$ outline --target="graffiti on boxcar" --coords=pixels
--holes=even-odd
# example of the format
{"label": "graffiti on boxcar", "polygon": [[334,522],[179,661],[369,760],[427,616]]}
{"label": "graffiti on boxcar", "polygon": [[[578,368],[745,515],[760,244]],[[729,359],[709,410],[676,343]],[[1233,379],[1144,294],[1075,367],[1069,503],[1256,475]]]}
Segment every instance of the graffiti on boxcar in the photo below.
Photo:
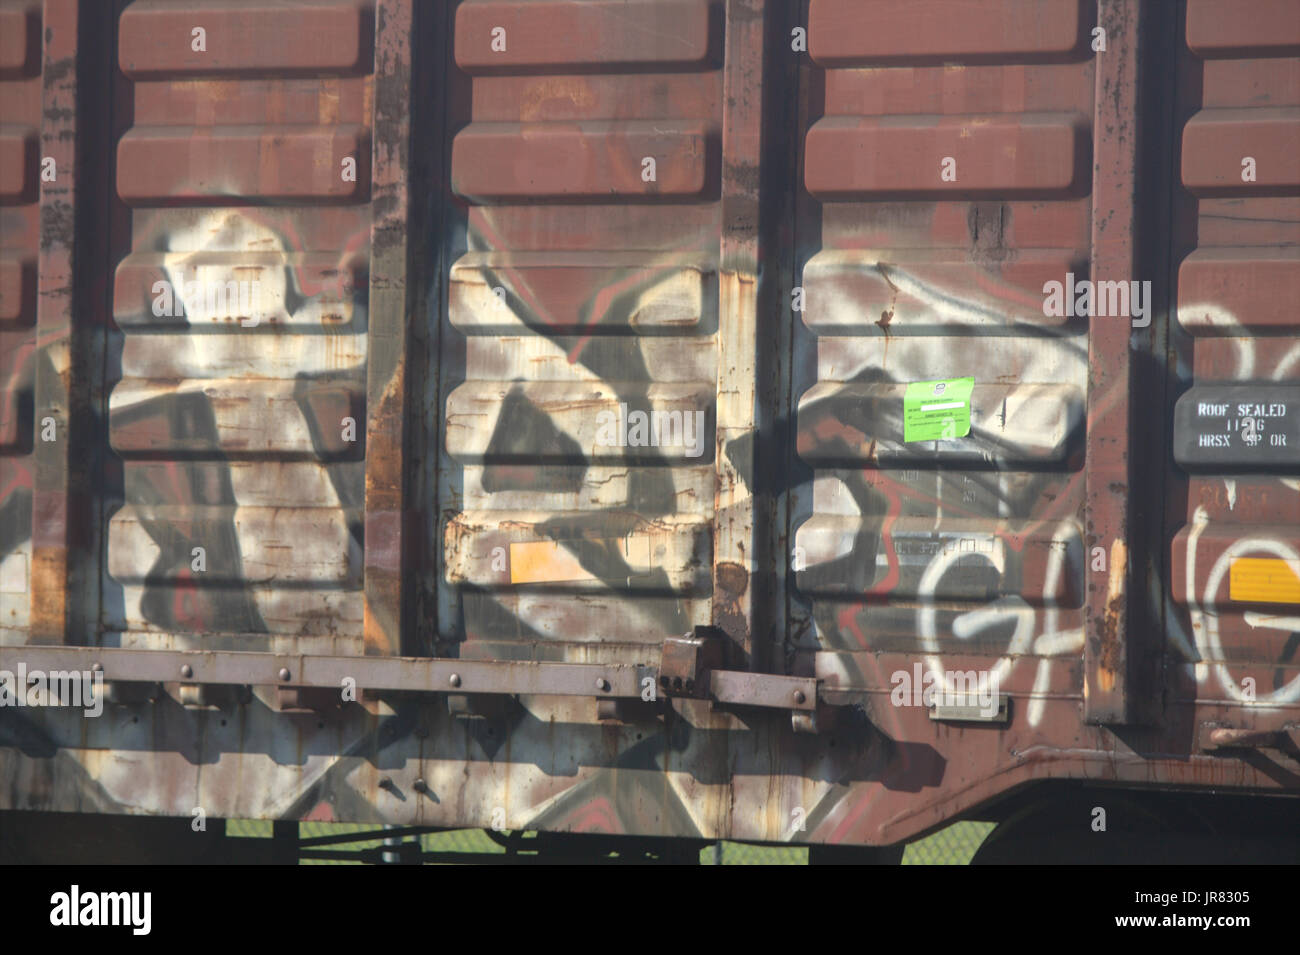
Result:
{"label": "graffiti on boxcar", "polygon": [[[1037,611],[1019,596],[1001,597],[981,607],[960,614],[951,620],[951,634],[955,641],[966,641],[982,631],[1009,627],[1011,631],[1004,654],[988,669],[1001,686],[1007,682],[1012,671],[1026,655],[1038,658],[1035,680],[1026,716],[1030,726],[1037,726],[1043,715],[1044,706],[1043,695],[1049,686],[1052,657],[1061,656],[1075,657],[1082,652],[1085,638],[1083,626],[1061,627],[1057,596],[1063,573],[1082,574],[1081,546],[1077,529],[1073,522],[1060,523],[1053,533],[1046,560],[1041,627]],[[966,556],[956,550],[936,556],[923,574],[920,594],[923,604],[917,611],[918,635],[927,652],[926,664],[934,674],[944,674],[942,652],[946,644],[936,630],[936,609],[933,602],[938,581],[949,567]],[[999,539],[991,557],[985,557],[1002,576],[1006,570],[1006,540]]]}
{"label": "graffiti on boxcar", "polygon": [[[1279,567],[1300,567],[1300,551],[1285,535],[1285,518],[1279,526],[1244,523],[1225,525],[1222,510],[1216,519],[1199,503],[1193,509],[1185,531],[1175,543],[1183,548],[1185,606],[1168,615],[1168,644],[1178,659],[1193,664],[1198,685],[1207,688],[1215,686],[1234,702],[1257,707],[1280,706],[1300,700],[1300,676],[1287,677],[1287,667],[1295,664],[1300,646],[1300,617],[1261,603],[1262,610],[1248,609],[1250,601],[1231,600],[1226,585],[1237,561],[1264,558]],[[1255,338],[1236,312],[1213,301],[1179,302],[1178,319],[1186,326],[1211,327],[1231,345],[1231,358],[1206,376],[1211,380],[1291,382],[1300,359],[1300,343],[1266,342]],[[1277,516],[1281,518],[1300,492],[1300,480],[1289,476],[1255,478],[1248,493],[1260,494],[1260,481],[1277,487]],[[1191,480],[1200,486],[1221,481],[1227,514],[1235,514],[1239,505],[1239,484],[1248,478],[1196,474]],[[1276,664],[1271,687],[1246,687],[1251,661]],[[1240,657],[1242,647],[1251,647],[1248,656]],[[1275,648],[1271,660],[1265,647]]]}
{"label": "graffiti on boxcar", "polygon": [[24,642],[26,629],[29,625],[29,581],[32,558],[32,530],[34,487],[34,465],[29,456],[39,427],[35,419],[33,395],[38,362],[52,363],[45,351],[30,347],[17,347],[0,356],[1,386],[0,424],[6,425],[12,437],[0,449],[0,536],[0,642],[8,642],[12,633],[19,643]]}
{"label": "graffiti on boxcar", "polygon": [[[1300,674],[1269,692],[1248,693],[1234,676],[1221,641],[1220,618],[1216,603],[1230,567],[1239,558],[1262,555],[1284,562],[1292,568],[1300,568],[1300,552],[1279,538],[1261,535],[1239,537],[1226,547],[1213,563],[1206,575],[1203,592],[1198,586],[1197,562],[1199,541],[1209,523],[1204,507],[1197,507],[1187,541],[1186,572],[1186,589],[1192,628],[1196,644],[1199,680],[1203,682],[1213,677],[1225,693],[1236,702],[1263,706],[1293,703],[1300,699]],[[1248,612],[1244,614],[1244,623],[1253,628],[1277,629],[1291,632],[1286,658],[1276,662],[1283,663],[1295,654],[1300,626],[1300,618],[1281,615],[1252,614]]]}
{"label": "graffiti on boxcar", "polygon": [[[136,254],[123,261],[115,312],[124,335],[113,354],[122,375],[110,397],[110,436],[122,461],[122,507],[110,517],[107,568],[114,584],[105,595],[107,624],[111,629],[198,632],[356,634],[358,630],[365,432],[366,289],[352,265],[369,232],[354,233],[340,254],[309,253],[290,218],[247,209],[199,212],[188,221],[139,237],[138,247],[161,252]],[[211,293],[229,288],[244,293],[223,298]]]}
{"label": "graffiti on boxcar", "polygon": [[[815,361],[822,381],[799,402],[799,453],[818,469],[811,486],[801,490],[812,518],[795,534],[802,572],[822,648],[847,651],[884,647],[921,650],[931,672],[943,673],[945,654],[982,654],[1003,683],[1025,656],[1038,659],[1027,717],[1030,726],[1040,722],[1054,658],[1076,659],[1084,643],[1079,601],[1085,568],[1077,512],[1084,476],[1077,468],[1087,364],[1086,337],[1067,333],[1046,335],[1015,315],[1036,310],[1042,300],[1000,279],[998,261],[987,264],[979,283],[948,287],[863,251],[834,252],[831,263],[805,271],[808,326],[819,334]],[[970,436],[954,442],[903,444],[901,390],[908,382],[964,375],[1004,388],[1001,402],[988,417],[973,415]],[[861,289],[883,277],[890,299],[881,321],[867,324]],[[963,335],[960,348],[934,351],[932,336],[987,327],[999,325],[998,334]],[[865,674],[840,672],[842,685],[863,685]],[[822,531],[829,520],[835,540],[828,544]],[[836,654],[836,666],[847,669],[850,656]],[[910,300],[907,310],[897,306],[900,295]]]}
{"label": "graffiti on boxcar", "polygon": [[[624,266],[616,260],[596,273],[558,254],[493,253],[489,214],[484,229],[468,229],[469,253],[453,266],[448,321],[465,336],[465,380],[451,386],[446,408],[447,450],[459,467],[444,472],[446,589],[444,631],[464,627],[465,639],[581,639],[618,629],[657,635],[678,634],[706,621],[707,605],[692,599],[707,591],[708,533],[692,514],[712,500],[712,359],[707,336],[682,337],[715,320],[717,286],[710,267],[676,253],[638,254]],[[698,413],[704,424],[703,455],[686,456],[687,448],[660,444],[652,433],[614,444],[600,441],[602,415],[655,423]],[[577,599],[557,595],[555,587],[584,590]]]}

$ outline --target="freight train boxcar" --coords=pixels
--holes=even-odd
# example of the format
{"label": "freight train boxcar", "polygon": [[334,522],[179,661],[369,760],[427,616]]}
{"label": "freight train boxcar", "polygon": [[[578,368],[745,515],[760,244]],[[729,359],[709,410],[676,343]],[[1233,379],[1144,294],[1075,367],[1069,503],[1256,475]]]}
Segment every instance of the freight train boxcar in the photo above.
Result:
{"label": "freight train boxcar", "polygon": [[1006,820],[989,853],[1027,858],[1044,823],[1082,854],[1099,806],[1140,835],[1158,818],[1166,849],[1219,833],[1275,832],[1300,790],[1300,7],[1292,0],[809,0],[134,0],[3,0],[0,18],[0,801],[9,852],[40,853],[86,813],[161,854],[178,839],[144,839],[136,818],[312,820],[640,837],[667,849],[719,838],[884,852],[959,817]]}

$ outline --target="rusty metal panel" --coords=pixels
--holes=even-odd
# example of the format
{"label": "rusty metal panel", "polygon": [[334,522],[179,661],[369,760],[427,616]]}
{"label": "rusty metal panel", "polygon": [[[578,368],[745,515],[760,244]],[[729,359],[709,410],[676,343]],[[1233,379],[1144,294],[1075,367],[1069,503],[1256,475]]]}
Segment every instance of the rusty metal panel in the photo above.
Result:
{"label": "rusty metal panel", "polygon": [[[557,124],[558,128],[527,128],[521,123],[482,123],[465,130],[455,140],[453,151],[454,187],[458,194],[482,202],[568,200],[593,202],[614,197],[701,198],[708,185],[710,164],[707,145],[707,127],[702,123],[683,123],[676,129],[666,123],[629,121]],[[658,173],[649,183],[642,178],[642,157],[653,158],[665,168],[661,179]],[[529,156],[526,177],[518,174],[519,156]]]}
{"label": "rusty metal panel", "polygon": [[[1098,5],[1098,26],[1108,38],[1108,48],[1096,60],[1090,277],[1097,281],[1088,341],[1087,449],[1085,467],[1086,545],[1090,559],[1084,613],[1083,718],[1088,723],[1126,725],[1150,714],[1150,688],[1140,685],[1139,670],[1146,660],[1156,658],[1139,627],[1131,626],[1130,603],[1145,577],[1139,574],[1131,552],[1149,549],[1130,512],[1142,509],[1132,500],[1148,490],[1138,474],[1148,464],[1147,452],[1133,446],[1131,403],[1140,403],[1159,387],[1157,382],[1140,382],[1134,374],[1134,330],[1150,329],[1155,306],[1153,282],[1141,279],[1143,261],[1139,255],[1139,141],[1150,147],[1150,136],[1140,138],[1139,38],[1143,32],[1141,5],[1131,0],[1103,0]],[[1130,308],[1119,314],[1101,306],[1103,283],[1128,283]],[[1144,313],[1137,304],[1136,297],[1145,292]]]}
{"label": "rusty metal panel", "polygon": [[967,117],[828,117],[810,129],[806,144],[805,180],[809,193],[825,200],[939,198],[955,192],[936,176],[934,157],[962,155],[960,194],[972,197],[1049,197],[1072,191],[1084,170],[1079,157],[1086,158],[1086,144],[1071,116],[1040,115],[990,116],[975,124]]}
{"label": "rusty metal panel", "polygon": [[78,160],[82,131],[77,125],[88,93],[77,81],[78,39],[82,16],[78,2],[9,3],[2,8],[6,37],[0,76],[0,141],[5,154],[0,194],[0,376],[5,392],[0,402],[0,596],[0,644],[58,644],[84,629],[86,613],[94,617],[96,588],[85,576],[95,546],[90,524],[91,499],[87,487],[90,456],[81,446],[91,414],[92,388],[77,341],[82,332],[75,318],[95,271],[90,241],[77,230],[91,218],[79,213],[87,193],[96,190],[97,172]]}
{"label": "rusty metal panel", "polygon": [[1201,58],[1220,57],[1293,57],[1300,44],[1300,14],[1289,0],[1256,0],[1247,8],[1230,0],[1188,0],[1186,19],[1186,47]]}
{"label": "rusty metal panel", "polygon": [[[33,514],[37,488],[34,443],[38,434],[34,389],[40,365],[54,361],[57,350],[37,349],[37,268],[41,234],[41,214],[38,183],[42,96],[41,4],[9,2],[0,7],[0,187],[0,383],[4,384],[0,404],[0,644],[26,644],[32,635],[34,561]],[[63,599],[60,587],[53,599]]]}
{"label": "rusty metal panel", "polygon": [[[1298,527],[1295,282],[1300,216],[1294,145],[1300,54],[1289,4],[1261,2],[1264,26],[1213,0],[1157,7],[1128,0],[532,0],[0,3],[0,479],[0,663],[103,668],[113,686],[107,720],[33,708],[0,725],[0,808],[351,820],[780,841],[883,844],[911,837],[1025,783],[1102,777],[1119,785],[1294,790],[1292,764],[1240,755],[1294,737]],[[909,384],[970,377],[970,434],[910,441],[903,411]],[[898,673],[995,672],[997,717],[895,701]],[[1158,278],[1139,316],[1045,308],[1050,282],[1141,279]],[[40,158],[74,149],[112,180],[40,182]],[[71,37],[99,16],[104,82]],[[1176,115],[1142,84],[1162,75],[1177,93]],[[78,440],[39,443],[42,411]],[[1177,174],[1172,224],[1142,204],[1167,193]],[[364,700],[340,706],[334,687],[355,675]],[[1159,58],[1178,32],[1177,70]]]}
{"label": "rusty metal panel", "polygon": [[[1203,109],[1187,123],[1183,131],[1182,162],[1182,184],[1197,196],[1234,196],[1263,190],[1281,194],[1300,193],[1300,164],[1294,160],[1300,149],[1300,108],[1273,108],[1254,107],[1239,109]],[[1242,180],[1241,156],[1253,157],[1257,162],[1256,176],[1250,183]]]}
{"label": "rusty metal panel", "polygon": [[[807,614],[799,651],[843,688],[869,688],[869,659],[884,650],[924,652],[930,667],[954,653],[982,653],[1004,679],[1021,670],[1037,671],[1042,682],[1084,648],[1084,414],[1088,391],[1088,321],[1044,310],[1044,283],[1089,275],[1095,61],[1085,43],[1093,12],[1075,2],[918,4],[854,3],[812,0],[808,38],[815,82],[802,154],[803,202],[797,227],[801,269],[794,355],[798,460],[812,472],[790,495],[796,621]],[[909,382],[973,377],[969,435],[946,440],[906,441],[901,408]]]}
{"label": "rusty metal panel", "polygon": [[439,644],[468,656],[639,661],[643,646],[712,622],[717,415],[720,336],[721,169],[723,93],[721,4],[704,0],[565,3],[467,1],[454,14],[450,182],[459,206],[449,233],[448,303],[440,352],[443,414],[440,487]]}
{"label": "rusty metal panel", "polygon": [[[888,4],[810,0],[808,45],[810,56],[797,252],[800,265],[794,362],[798,460],[812,471],[789,495],[795,592],[790,625],[802,664],[825,679],[830,696],[859,700],[895,747],[935,753],[932,774],[905,759],[883,773],[911,774],[921,789],[958,787],[1004,772],[1022,734],[1081,743],[1080,715],[1127,716],[1084,689],[1104,666],[1087,648],[1105,633],[1096,605],[1128,590],[1124,560],[1129,318],[1047,308],[1046,292],[1077,281],[1134,279],[1122,242],[1134,220],[1132,123],[1138,26],[1132,4],[1028,2]],[[986,728],[955,738],[918,708],[899,707],[890,692],[913,668],[943,681],[955,670],[986,673],[1014,700],[998,744]],[[903,399],[910,383],[972,378],[969,435],[907,441]],[[817,835],[833,842],[873,829],[892,812],[913,813],[918,802],[867,784],[839,797],[828,793],[810,813]],[[969,775],[954,761],[985,741],[987,764]],[[1100,56],[1088,44],[1098,26],[1108,32],[1109,50]],[[1095,574],[1097,546],[1104,544],[1113,574]],[[1109,634],[1122,647],[1122,622]]]}
{"label": "rusty metal panel", "polygon": [[[243,648],[316,648],[318,652],[396,652],[400,640],[393,588],[372,594],[371,570],[400,572],[387,558],[372,559],[371,512],[402,510],[388,473],[379,492],[370,481],[376,455],[401,473],[401,429],[392,430],[391,407],[375,438],[376,399],[388,393],[403,408],[404,392],[393,349],[403,354],[405,239],[383,261],[372,232],[382,226],[373,204],[393,191],[391,146],[378,129],[375,8],[370,2],[169,4],[146,1],[127,5],[117,22],[117,80],[130,123],[116,143],[116,193],[126,207],[111,298],[116,335],[109,349],[108,441],[120,464],[120,503],[107,522],[103,638],[138,647],[198,648],[238,634]],[[404,190],[384,204],[386,218],[405,216]],[[392,619],[371,627],[374,612]],[[388,296],[376,306],[376,285]]]}
{"label": "rusty metal panel", "polygon": [[816,62],[825,67],[858,67],[868,63],[899,64],[1001,62],[1042,62],[1065,57],[1077,51],[1088,30],[1089,5],[1081,0],[1034,0],[1030,2],[987,2],[983,0],[921,0],[905,4],[884,0],[811,0],[809,16],[809,51]]}
{"label": "rusty metal panel", "polygon": [[1177,302],[1170,343],[1178,372],[1176,400],[1171,409],[1174,460],[1166,518],[1168,526],[1171,659],[1177,664],[1170,691],[1177,699],[1203,707],[1212,700],[1235,704],[1216,724],[1224,730],[1271,732],[1292,722],[1300,696],[1300,662],[1295,655],[1300,623],[1300,370],[1300,322],[1295,309],[1300,271],[1300,7],[1283,1],[1253,4],[1247,18],[1239,6],[1211,0],[1189,0],[1179,69],[1180,189],[1176,192],[1173,287]]}
{"label": "rusty metal panel", "polygon": [[[458,66],[469,73],[526,71],[533,74],[548,71],[564,74],[594,68],[612,72],[648,67],[660,72],[669,68],[706,68],[714,47],[718,7],[710,0],[660,0],[654,3],[599,0],[577,3],[554,0],[523,2],[491,0],[459,6],[455,16],[455,59]],[[496,30],[505,31],[501,41],[494,43]]]}
{"label": "rusty metal panel", "polygon": [[[298,74],[326,77],[334,75],[362,75],[371,72],[373,61],[373,6],[367,3],[324,0],[290,3],[262,2],[224,2],[179,4],[165,0],[138,0],[122,13],[118,49],[121,68],[131,76],[163,77],[270,73],[280,76]],[[201,50],[193,41],[193,29],[200,26],[207,35]]]}
{"label": "rusty metal panel", "polygon": [[37,260],[36,342],[49,360],[35,363],[32,401],[42,430],[53,424],[53,441],[43,432],[33,444],[32,567],[31,579],[31,643],[58,643],[66,641],[70,606],[76,595],[69,556],[76,536],[76,505],[74,501],[73,461],[80,452],[75,446],[73,414],[74,410],[73,359],[74,215],[78,171],[74,134],[78,87],[59,83],[59,73],[75,60],[79,10],[74,3],[46,4],[43,10],[42,84],[40,148],[42,166],[51,161],[55,179],[42,184],[40,192],[40,247]]}

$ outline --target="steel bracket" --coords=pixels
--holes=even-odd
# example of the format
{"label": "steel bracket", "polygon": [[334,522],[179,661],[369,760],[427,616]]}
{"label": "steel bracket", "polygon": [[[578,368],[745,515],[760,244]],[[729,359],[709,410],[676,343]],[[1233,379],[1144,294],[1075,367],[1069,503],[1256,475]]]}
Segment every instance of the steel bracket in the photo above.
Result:
{"label": "steel bracket", "polygon": [[1294,754],[1300,752],[1300,724],[1292,723],[1270,727],[1248,728],[1232,727],[1214,722],[1202,722],[1199,728],[1199,749],[1204,752],[1211,752],[1250,749],[1267,749],[1280,750]]}

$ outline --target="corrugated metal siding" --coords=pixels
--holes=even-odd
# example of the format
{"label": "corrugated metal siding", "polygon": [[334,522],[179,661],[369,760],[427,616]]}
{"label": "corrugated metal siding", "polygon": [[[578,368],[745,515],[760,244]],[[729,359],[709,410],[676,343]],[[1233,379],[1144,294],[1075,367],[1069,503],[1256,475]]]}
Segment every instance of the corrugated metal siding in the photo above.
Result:
{"label": "corrugated metal siding", "polygon": [[[812,0],[807,27],[813,70],[802,158],[803,201],[798,225],[804,310],[796,327],[797,455],[812,473],[792,497],[795,582],[810,611],[803,649],[819,650],[818,671],[842,687],[890,688],[891,662],[910,672],[908,659],[878,654],[925,652],[928,667],[994,669],[1005,689],[1034,690],[1028,721],[1038,723],[1044,696],[1079,691],[1076,662],[1084,645],[1084,415],[1088,384],[1088,320],[1045,315],[1044,283],[1088,278],[1092,208],[1090,193],[1095,60],[1087,45],[1095,11],[1074,0],[894,4]],[[901,407],[908,382],[973,377],[970,435],[956,440],[905,442]],[[955,181],[941,177],[947,159],[954,161]],[[876,717],[890,723],[899,718],[883,705]]]}
{"label": "corrugated metal siding", "polygon": [[[1299,521],[1293,461],[1180,453],[1187,412],[1165,407],[1164,375],[1195,390],[1234,382],[1292,407],[1297,178],[1286,164],[1300,85],[1289,7],[1262,2],[1267,27],[1245,25],[1218,3],[1176,9],[1129,0],[1006,2],[672,0],[123,4],[50,0],[19,15],[38,59],[0,38],[5,147],[55,156],[61,179],[0,208],[0,318],[18,353],[5,368],[3,539],[1,641],[102,644],[49,652],[48,660],[101,661],[126,690],[94,721],[69,708],[28,707],[0,719],[0,808],[329,820],[523,828],[843,843],[906,839],[1023,784],[1064,777],[1138,786],[1286,789],[1295,748],[1222,750],[1200,730],[1273,731],[1295,722],[1290,553]],[[258,683],[252,699],[168,682],[178,658],[140,648],[195,647],[654,662],[662,640],[699,622],[723,631],[732,668],[820,675],[821,733],[794,736],[791,715],[678,698],[630,711],[587,696],[522,692],[495,705],[409,689],[452,661],[377,661],[375,685],[406,692],[304,714],[292,680],[359,664],[272,657],[186,656],[230,684]],[[1068,320],[1043,314],[1046,281],[1146,279],[1134,252],[1145,243],[1177,263],[1178,327],[1158,308],[1146,332],[1122,316]],[[890,706],[891,670],[996,667],[1013,701],[1006,726],[936,722],[925,706]],[[906,382],[970,374],[976,381],[972,435],[935,444],[902,441],[899,400]],[[704,411],[701,449],[601,442],[599,412]],[[1175,119],[1185,135],[1174,228],[1137,203],[1134,150],[1171,150]],[[1170,53],[1175,25],[1191,45],[1178,64],[1178,110],[1137,97],[1138,57]],[[1224,182],[1222,141],[1236,137],[1258,154],[1259,181]],[[188,295],[185,281],[226,283],[259,282],[249,307]],[[113,130],[89,128],[80,88],[100,76]],[[156,282],[180,281],[184,315],[155,315]],[[1227,686],[1252,673],[1268,705],[1241,706]],[[130,676],[170,683],[153,703],[130,692]],[[1156,161],[1144,195],[1168,193],[1169,164]],[[1133,605],[1150,603],[1171,621],[1132,625]],[[1107,53],[1087,49],[1094,18],[1111,30]],[[1166,498],[1166,527],[1130,521]],[[1168,63],[1154,58],[1142,71],[1160,92]],[[41,443],[34,423],[49,415],[59,440]],[[791,49],[795,24],[809,28],[810,51]],[[1162,682],[1129,680],[1165,659]],[[479,674],[557,672],[478,665]],[[355,150],[357,182],[338,175]],[[3,664],[39,651],[2,648]]]}
{"label": "corrugated metal siding", "polygon": [[32,566],[33,449],[36,430],[34,391],[37,366],[51,357],[36,348],[37,276],[40,208],[38,202],[41,112],[41,84],[40,3],[7,3],[0,10],[0,191],[0,380],[3,384],[0,415],[0,643],[25,643],[31,618],[30,589]]}
{"label": "corrugated metal siding", "polygon": [[[1170,587],[1177,611],[1171,615],[1170,639],[1182,659],[1202,662],[1177,683],[1179,698],[1259,703],[1241,717],[1272,723],[1284,715],[1275,705],[1300,702],[1300,659],[1297,655],[1300,595],[1300,265],[1300,6],[1285,2],[1251,3],[1247,17],[1240,5],[1212,0],[1189,0],[1182,61],[1181,218],[1176,241],[1177,330],[1174,345],[1183,392],[1174,407],[1172,423],[1176,481],[1185,481],[1185,494],[1171,495]],[[1254,160],[1253,179],[1242,163]]]}
{"label": "corrugated metal siding", "polygon": [[[187,5],[141,1],[122,12],[117,57],[129,90],[131,126],[116,144],[116,192],[130,208],[129,249],[116,267],[112,317],[121,333],[110,353],[109,441],[122,463],[122,503],[108,524],[104,625],[127,635],[231,633],[324,639],[299,644],[342,653],[359,649],[363,631],[363,528],[371,225],[371,135],[374,121],[373,8],[364,2]],[[195,50],[194,28],[206,30],[205,51]],[[206,568],[193,554],[202,546]]]}
{"label": "corrugated metal siding", "polygon": [[[455,10],[454,57],[468,80],[452,87],[451,189],[464,201],[462,231],[451,234],[449,297],[440,355],[445,417],[439,497],[445,563],[440,573],[439,633],[445,640],[466,640],[461,655],[583,660],[595,649],[603,660],[645,661],[647,644],[710,622],[713,559],[715,392],[718,379],[722,8],[709,0],[564,3],[470,1]],[[636,415],[666,423],[659,442],[635,447]],[[628,444],[610,444],[600,428],[613,420]]]}
{"label": "corrugated metal siding", "polygon": [[70,0],[48,0],[44,3],[10,1],[0,7],[0,154],[0,379],[6,391],[0,401],[0,634],[0,644],[63,643],[70,628],[82,630],[83,569],[94,548],[85,526],[84,452],[77,446],[89,419],[87,387],[74,346],[73,287],[89,283],[94,267],[88,262],[74,262],[79,176],[93,177],[79,160],[77,119],[81,92],[73,78],[78,48],[79,6]]}

